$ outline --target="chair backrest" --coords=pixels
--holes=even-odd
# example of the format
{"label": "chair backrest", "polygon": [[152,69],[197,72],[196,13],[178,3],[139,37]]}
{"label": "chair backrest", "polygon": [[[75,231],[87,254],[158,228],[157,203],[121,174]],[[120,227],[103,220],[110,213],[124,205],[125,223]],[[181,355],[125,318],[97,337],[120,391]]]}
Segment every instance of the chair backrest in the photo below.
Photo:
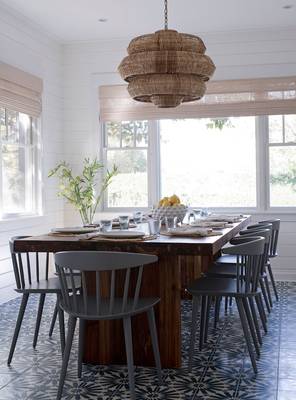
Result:
{"label": "chair backrest", "polygon": [[[38,282],[43,279],[48,280],[49,276],[49,253],[44,253],[41,258],[41,254],[38,252],[33,253],[23,252],[15,252],[14,248],[14,244],[15,240],[28,238],[30,236],[15,236],[10,239],[9,243],[12,262],[16,285],[17,289],[21,290],[30,285],[34,282]],[[45,257],[45,268],[40,268],[40,264],[44,264],[43,263],[42,257]]]}
{"label": "chair backrest", "polygon": [[[138,304],[142,281],[143,267],[150,264],[157,262],[158,256],[144,254],[120,252],[78,251],[68,251],[66,252],[60,252],[55,254],[55,262],[60,280],[63,300],[62,304],[67,312],[78,314],[82,316],[96,315],[97,317],[104,316],[105,318],[112,317],[116,313],[122,314],[129,311],[135,310]],[[75,286],[74,271],[80,271],[81,275],[82,291],[78,294]],[[91,300],[95,308],[90,309]],[[135,280],[132,282],[132,273]],[[116,300],[116,308],[114,306]]]}
{"label": "chair backrest", "polygon": [[277,254],[277,250],[278,240],[280,228],[280,219],[269,219],[271,220],[260,221],[259,224],[263,224],[263,225],[267,224],[271,224],[272,226],[272,234],[270,246],[270,256],[274,256]]}
{"label": "chair backrest", "polygon": [[262,259],[262,273],[265,272],[265,265],[267,264],[269,255],[270,244],[272,235],[272,231],[271,227],[267,229],[248,229],[240,231],[240,235],[244,237],[249,237],[260,236],[265,238],[264,252],[264,256]]}
{"label": "chair backrest", "polygon": [[263,223],[265,224],[255,223],[257,224],[248,225],[246,229],[246,230],[250,230],[267,229],[272,229],[272,224],[270,223]]}
{"label": "chair backrest", "polygon": [[241,236],[243,237],[237,237],[231,240],[230,244],[222,249],[222,253],[236,255],[237,257],[237,292],[252,293],[256,292],[258,287],[261,269],[264,256],[265,243],[266,241],[265,237],[259,236],[247,237]]}

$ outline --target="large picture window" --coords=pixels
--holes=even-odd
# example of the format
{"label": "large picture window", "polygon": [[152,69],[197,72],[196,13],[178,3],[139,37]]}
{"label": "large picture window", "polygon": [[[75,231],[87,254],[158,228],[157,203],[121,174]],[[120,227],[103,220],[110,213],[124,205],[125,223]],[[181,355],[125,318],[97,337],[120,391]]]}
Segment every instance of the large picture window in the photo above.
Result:
{"label": "large picture window", "polygon": [[19,112],[0,107],[0,150],[1,154],[0,173],[0,211],[2,218],[12,215],[19,214],[33,214],[38,212],[38,194],[39,192],[37,187],[38,181],[37,161],[38,141],[37,119]]}
{"label": "large picture window", "polygon": [[156,121],[138,121],[108,122],[104,123],[104,152],[105,162],[110,166],[115,163],[119,168],[119,174],[108,191],[105,202],[105,208],[129,208],[150,207],[162,197],[177,194],[183,202],[193,207],[204,207],[226,209],[239,209],[264,211],[274,207],[286,209],[296,207],[296,115],[279,115],[263,116],[224,117],[214,118],[167,119]]}
{"label": "large picture window", "polygon": [[[236,117],[223,120],[197,119],[171,120],[164,120],[160,121],[161,168],[160,172],[161,182],[161,196],[166,196],[171,193],[177,193],[190,205],[206,207],[256,207],[256,140],[255,117]],[[249,188],[243,191],[243,186]]]}

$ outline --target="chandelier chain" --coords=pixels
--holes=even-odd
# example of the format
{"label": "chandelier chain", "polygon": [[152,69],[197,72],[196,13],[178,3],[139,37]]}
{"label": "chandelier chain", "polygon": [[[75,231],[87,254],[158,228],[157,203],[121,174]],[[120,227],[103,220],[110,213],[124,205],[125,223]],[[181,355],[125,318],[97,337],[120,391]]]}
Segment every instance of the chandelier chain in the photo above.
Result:
{"label": "chandelier chain", "polygon": [[168,0],[164,0],[164,23],[165,21],[164,27],[166,31],[168,28]]}

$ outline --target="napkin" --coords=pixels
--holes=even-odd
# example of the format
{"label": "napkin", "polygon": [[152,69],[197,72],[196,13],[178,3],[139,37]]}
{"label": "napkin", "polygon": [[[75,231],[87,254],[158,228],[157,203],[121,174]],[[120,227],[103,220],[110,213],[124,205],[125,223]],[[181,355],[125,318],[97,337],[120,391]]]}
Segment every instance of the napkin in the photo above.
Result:
{"label": "napkin", "polygon": [[229,227],[229,223],[224,221],[216,221],[202,220],[198,220],[193,222],[192,223],[191,221],[190,226],[196,227],[209,228],[218,228],[222,229],[226,227]]}
{"label": "napkin", "polygon": [[243,215],[235,215],[217,214],[211,214],[210,216],[206,217],[206,220],[209,221],[220,221],[232,223],[239,222],[243,217]]}
{"label": "napkin", "polygon": [[191,237],[201,237],[212,236],[221,235],[222,233],[215,232],[210,228],[202,228],[187,226],[184,226],[180,227],[174,228],[164,232],[161,232],[161,234],[168,236]]}

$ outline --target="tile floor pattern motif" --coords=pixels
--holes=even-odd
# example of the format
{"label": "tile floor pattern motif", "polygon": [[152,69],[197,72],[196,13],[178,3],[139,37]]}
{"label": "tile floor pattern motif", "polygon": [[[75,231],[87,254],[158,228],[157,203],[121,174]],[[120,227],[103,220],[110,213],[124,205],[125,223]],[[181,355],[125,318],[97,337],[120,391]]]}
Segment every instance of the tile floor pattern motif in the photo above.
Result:
{"label": "tile floor pattern motif", "polygon": [[[264,337],[261,356],[258,366],[259,371],[256,378],[253,374],[244,343],[235,305],[227,316],[222,318],[218,329],[214,331],[211,325],[208,343],[202,353],[196,351],[193,372],[189,374],[185,368],[177,370],[163,370],[163,385],[158,387],[155,370],[141,367],[136,368],[136,390],[139,399],[154,400],[160,399],[173,400],[218,400],[222,399],[235,400],[296,400],[296,283],[279,282],[280,301],[275,304],[269,319],[269,332]],[[45,312],[41,327],[37,349],[33,350],[32,343],[38,298],[32,296],[29,302],[12,365],[10,369],[6,364],[7,356],[20,300],[19,298],[0,305],[0,400],[55,400],[61,362],[59,350],[59,336],[56,328],[52,340],[48,338],[49,323],[55,300],[49,297],[46,301]],[[82,380],[77,379],[76,369],[77,339],[72,350],[63,399],[113,400],[129,399],[127,371],[126,367],[113,367],[85,365]],[[183,342],[182,349],[184,367],[187,361],[191,308],[191,302],[186,300],[183,304],[182,321]]]}

